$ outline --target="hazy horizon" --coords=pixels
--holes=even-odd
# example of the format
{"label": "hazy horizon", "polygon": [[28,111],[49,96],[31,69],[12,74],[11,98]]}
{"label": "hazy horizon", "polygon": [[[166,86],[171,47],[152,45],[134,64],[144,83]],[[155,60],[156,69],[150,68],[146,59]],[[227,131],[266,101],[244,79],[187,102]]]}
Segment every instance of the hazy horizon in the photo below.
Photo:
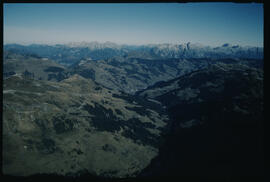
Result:
{"label": "hazy horizon", "polygon": [[264,46],[245,45],[234,44],[228,43],[230,42],[225,42],[219,45],[211,46],[206,44],[202,44],[197,42],[188,42],[170,43],[165,43],[167,42],[161,43],[153,43],[137,44],[117,43],[109,41],[99,42],[101,41],[83,41],[79,42],[60,42],[48,43],[44,42],[24,43],[18,43],[14,42],[8,43],[4,43],[4,45],[10,45],[15,44],[24,46],[37,45],[46,45],[50,46],[63,45],[68,45],[74,43],[79,43],[77,44],[84,43],[89,43],[87,44],[96,43],[101,44],[112,43],[121,46],[140,46],[157,45],[167,44],[174,45],[180,45],[189,43],[193,44],[207,47],[208,46],[212,48],[219,47],[223,46],[224,44],[228,44],[232,46],[252,47],[256,47],[263,48]]}
{"label": "hazy horizon", "polygon": [[59,3],[55,4],[11,3],[4,3],[4,44],[9,44],[13,43],[26,45],[33,44],[64,44],[72,42],[100,42],[98,43],[112,42],[117,44],[136,45],[156,44],[169,43],[169,44],[198,43],[208,46],[220,46],[226,43],[235,45],[263,47],[263,4],[253,3],[240,4],[238,3],[145,3],[139,4],[135,3],[103,4],[92,3],[86,4],[71,4]]}

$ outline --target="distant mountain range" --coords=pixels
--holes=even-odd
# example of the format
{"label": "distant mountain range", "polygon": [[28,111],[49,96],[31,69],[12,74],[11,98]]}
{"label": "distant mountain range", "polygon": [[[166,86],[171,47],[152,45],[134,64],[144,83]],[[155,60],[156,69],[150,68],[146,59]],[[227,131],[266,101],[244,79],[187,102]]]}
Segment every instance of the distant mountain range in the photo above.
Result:
{"label": "distant mountain range", "polygon": [[156,83],[162,81],[166,81],[191,72],[197,70],[205,68],[209,65],[220,63],[228,64],[229,63],[240,64],[250,66],[257,68],[263,68],[263,60],[259,59],[234,59],[194,58],[151,58],[144,54],[131,54],[127,57],[123,56],[117,56],[105,59],[96,60],[92,60],[88,58],[83,58],[69,66],[58,64],[65,60],[65,58],[61,59],[57,62],[47,58],[42,58],[38,55],[31,53],[25,53],[21,54],[20,51],[14,50],[9,50],[4,52],[4,77],[17,73],[22,74],[31,74],[34,79],[53,81],[60,81],[67,78],[71,75],[78,74],[84,78],[91,79],[101,84],[106,87],[132,94]]}
{"label": "distant mountain range", "polygon": [[66,44],[46,45],[34,44],[29,45],[9,44],[4,45],[4,50],[15,50],[21,53],[29,53],[36,54],[40,56],[52,59],[62,64],[70,65],[82,59],[92,59],[94,60],[105,59],[118,56],[137,58],[159,59],[178,58],[200,58],[223,59],[227,58],[250,59],[263,59],[263,47],[257,47],[233,45],[226,43],[220,46],[216,47],[205,46],[200,44],[194,44],[189,42],[182,44],[159,44],[139,45],[141,46],[133,45],[120,45],[110,42],[101,43],[95,42],[76,42],[72,43]]}

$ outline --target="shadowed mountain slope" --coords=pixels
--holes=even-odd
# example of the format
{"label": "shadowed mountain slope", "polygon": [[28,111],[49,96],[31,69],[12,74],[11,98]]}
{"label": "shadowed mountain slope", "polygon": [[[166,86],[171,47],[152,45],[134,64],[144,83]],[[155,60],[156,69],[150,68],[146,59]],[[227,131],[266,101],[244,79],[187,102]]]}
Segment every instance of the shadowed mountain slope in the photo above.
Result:
{"label": "shadowed mountain slope", "polygon": [[167,82],[159,83],[137,94],[146,98],[150,98],[158,100],[166,106],[170,117],[170,133],[167,137],[166,142],[160,150],[160,155],[152,161],[151,165],[147,169],[143,171],[142,176],[201,176],[216,177],[219,179],[234,179],[234,177],[249,176],[263,176],[263,110],[263,74],[262,70],[255,69],[241,65],[232,65],[218,64],[205,69],[199,70]]}

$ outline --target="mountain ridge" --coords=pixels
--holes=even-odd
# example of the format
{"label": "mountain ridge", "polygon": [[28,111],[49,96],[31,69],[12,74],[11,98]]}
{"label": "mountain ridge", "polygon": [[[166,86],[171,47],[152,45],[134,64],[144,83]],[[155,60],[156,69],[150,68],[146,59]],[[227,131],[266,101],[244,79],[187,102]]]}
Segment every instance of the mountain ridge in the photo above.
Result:
{"label": "mountain ridge", "polygon": [[[133,93],[146,88],[160,81],[166,81],[188,73],[194,71],[205,68],[209,65],[220,63],[245,65],[262,69],[263,65],[263,60],[259,59],[235,59],[193,58],[155,58],[151,57],[150,53],[144,54],[139,51],[135,52],[131,51],[128,56],[117,56],[105,59],[94,60],[88,57],[86,58],[81,58],[70,66],[61,65],[60,62],[31,53],[21,53],[14,50],[6,50],[4,53],[4,78],[15,73],[24,74],[33,77],[34,79],[38,79],[60,81],[74,74],[78,74],[83,77],[89,79],[89,78],[106,87],[107,88],[119,90],[128,93]],[[59,61],[67,59],[62,57]]]}
{"label": "mountain ridge", "polygon": [[117,44],[110,42],[101,43],[95,42],[79,42],[81,43],[59,44],[54,45],[38,44],[25,45],[13,44],[4,44],[4,50],[9,50],[16,49],[17,51],[24,52],[35,53],[43,57],[47,57],[68,65],[80,60],[81,59],[91,58],[92,59],[105,59],[113,57],[122,56],[128,57],[134,50],[138,54],[148,54],[150,58],[219,58],[237,58],[244,59],[248,58],[257,59],[263,59],[263,47],[249,46],[244,46],[234,45],[226,43],[220,46],[214,47],[207,46],[199,44],[194,44],[189,42],[181,44],[160,44],[138,45],[131,45]]}

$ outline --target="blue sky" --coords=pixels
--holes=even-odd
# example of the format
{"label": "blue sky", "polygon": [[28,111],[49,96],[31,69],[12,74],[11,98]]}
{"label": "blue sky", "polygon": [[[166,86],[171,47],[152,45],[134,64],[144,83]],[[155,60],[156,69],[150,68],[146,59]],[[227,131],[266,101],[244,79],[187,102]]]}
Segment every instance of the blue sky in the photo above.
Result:
{"label": "blue sky", "polygon": [[153,3],[134,4],[130,3],[122,4],[44,4],[41,3],[37,4],[24,3],[10,4],[4,3],[4,43],[19,43],[23,44],[38,43],[50,43],[48,44],[86,41],[97,41],[102,42],[109,41],[122,44],[180,43],[190,42],[195,43],[199,43],[212,46],[217,46],[226,43],[256,46],[263,46],[263,5],[252,3],[243,4],[237,3]]}

